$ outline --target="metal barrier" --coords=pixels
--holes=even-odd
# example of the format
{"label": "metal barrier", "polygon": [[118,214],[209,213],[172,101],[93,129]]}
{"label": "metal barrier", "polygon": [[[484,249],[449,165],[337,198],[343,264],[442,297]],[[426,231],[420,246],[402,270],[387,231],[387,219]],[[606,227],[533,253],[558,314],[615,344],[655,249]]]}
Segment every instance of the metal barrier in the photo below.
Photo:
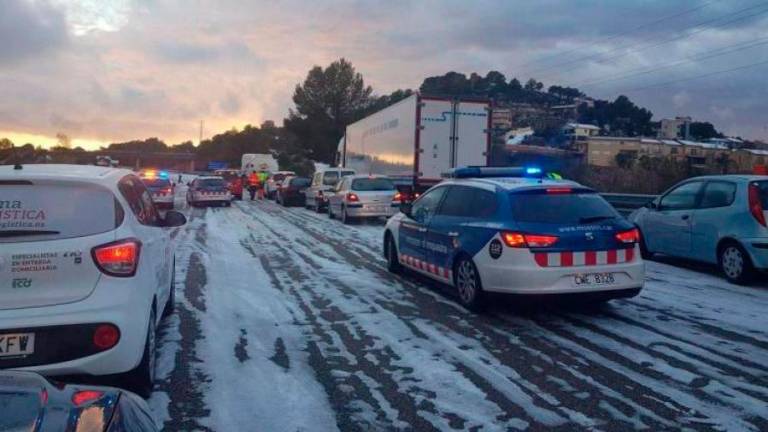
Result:
{"label": "metal barrier", "polygon": [[619,213],[626,216],[634,210],[642,207],[649,202],[655,199],[659,195],[632,194],[602,193],[601,196],[607,200]]}

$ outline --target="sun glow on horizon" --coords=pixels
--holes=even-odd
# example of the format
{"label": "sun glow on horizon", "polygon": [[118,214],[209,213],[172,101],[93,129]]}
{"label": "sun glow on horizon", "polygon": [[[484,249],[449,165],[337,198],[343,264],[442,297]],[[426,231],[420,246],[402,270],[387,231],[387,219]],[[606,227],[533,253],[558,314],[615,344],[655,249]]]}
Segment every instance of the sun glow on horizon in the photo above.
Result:
{"label": "sun glow on horizon", "polygon": [[[12,141],[17,147],[29,143],[35,146],[40,146],[44,148],[52,148],[58,144],[58,140],[55,136],[51,136],[40,134],[29,133],[0,130],[0,138],[6,138]],[[110,143],[103,141],[94,139],[71,137],[71,148],[80,147],[86,150],[96,150],[103,146],[106,146]]]}

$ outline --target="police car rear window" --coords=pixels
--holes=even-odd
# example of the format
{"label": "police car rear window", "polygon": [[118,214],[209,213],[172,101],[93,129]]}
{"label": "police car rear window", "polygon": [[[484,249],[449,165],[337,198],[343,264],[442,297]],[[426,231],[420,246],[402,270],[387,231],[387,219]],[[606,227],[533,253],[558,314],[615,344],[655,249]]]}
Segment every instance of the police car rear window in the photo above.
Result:
{"label": "police car rear window", "polygon": [[390,179],[384,178],[359,178],[352,181],[351,189],[355,191],[386,191],[393,190],[396,188]]}
{"label": "police car rear window", "polygon": [[50,240],[88,236],[113,230],[122,223],[123,211],[112,192],[97,185],[57,183],[47,183],[5,184],[0,181],[0,243],[9,243]]}
{"label": "police car rear window", "polygon": [[168,179],[164,179],[156,178],[154,179],[142,178],[142,182],[151,190],[156,189],[160,189],[172,186],[171,183]]}
{"label": "police car rear window", "polygon": [[224,180],[222,179],[202,179],[198,181],[200,187],[205,188],[225,188],[226,184]]}
{"label": "police car rear window", "polygon": [[543,189],[534,191],[519,192],[510,194],[512,216],[515,221],[520,222],[554,224],[574,224],[591,223],[607,219],[611,219],[619,216],[615,209],[598,194],[594,192],[583,192],[563,193],[558,191],[550,193]]}

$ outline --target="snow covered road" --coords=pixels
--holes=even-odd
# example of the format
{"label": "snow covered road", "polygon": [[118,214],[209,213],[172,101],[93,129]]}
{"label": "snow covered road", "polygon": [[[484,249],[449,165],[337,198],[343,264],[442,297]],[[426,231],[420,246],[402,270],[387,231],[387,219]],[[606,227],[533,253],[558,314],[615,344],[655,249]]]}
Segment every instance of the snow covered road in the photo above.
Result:
{"label": "snow covered road", "polygon": [[768,431],[768,290],[764,286],[738,287],[704,271],[649,261],[646,288],[639,297],[593,308],[498,301],[485,315],[474,315],[456,304],[449,289],[415,276],[400,277],[388,273],[380,253],[382,224],[346,226],[300,208],[285,209],[270,202],[242,201],[229,208],[191,209],[189,223],[177,233],[177,310],[160,331],[159,384],[149,403],[167,430],[261,431],[392,430],[590,430],[667,429]]}

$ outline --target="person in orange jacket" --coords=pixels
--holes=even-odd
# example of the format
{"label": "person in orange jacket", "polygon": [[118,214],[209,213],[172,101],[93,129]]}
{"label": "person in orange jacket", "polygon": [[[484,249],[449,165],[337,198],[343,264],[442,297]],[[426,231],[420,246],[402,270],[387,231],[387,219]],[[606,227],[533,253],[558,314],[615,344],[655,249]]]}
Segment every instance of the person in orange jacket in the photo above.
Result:
{"label": "person in orange jacket", "polygon": [[255,199],[256,192],[261,189],[261,182],[260,177],[255,171],[250,173],[248,177],[248,190],[250,195],[250,199],[253,200]]}

